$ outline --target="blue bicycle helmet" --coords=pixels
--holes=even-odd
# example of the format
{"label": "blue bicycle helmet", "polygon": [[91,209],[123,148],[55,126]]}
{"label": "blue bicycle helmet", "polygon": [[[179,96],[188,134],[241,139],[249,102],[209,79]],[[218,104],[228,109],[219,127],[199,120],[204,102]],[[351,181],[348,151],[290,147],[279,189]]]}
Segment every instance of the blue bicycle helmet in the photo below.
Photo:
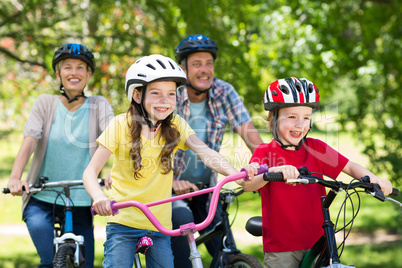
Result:
{"label": "blue bicycle helmet", "polygon": [[188,56],[189,54],[197,52],[210,52],[215,60],[217,56],[217,54],[218,48],[215,41],[204,35],[199,34],[201,35],[190,35],[186,38],[181,41],[175,51],[175,55],[176,61],[180,64],[182,60]]}
{"label": "blue bicycle helmet", "polygon": [[93,74],[95,70],[94,57],[91,51],[81,44],[75,44],[67,43],[59,48],[54,54],[54,56],[52,62],[52,66],[54,71],[56,72],[55,68],[57,63],[62,60],[70,58],[77,59],[79,59],[87,63],[87,64],[91,69],[91,70]]}

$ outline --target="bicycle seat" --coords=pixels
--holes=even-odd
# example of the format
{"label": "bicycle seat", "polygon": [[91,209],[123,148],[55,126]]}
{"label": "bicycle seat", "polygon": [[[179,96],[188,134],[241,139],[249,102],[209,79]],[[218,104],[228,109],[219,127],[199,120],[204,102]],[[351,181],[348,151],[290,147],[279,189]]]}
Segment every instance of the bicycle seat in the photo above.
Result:
{"label": "bicycle seat", "polygon": [[254,236],[262,236],[262,217],[260,216],[254,216],[248,220],[245,227],[248,232]]}
{"label": "bicycle seat", "polygon": [[135,252],[141,253],[145,255],[146,252],[149,247],[153,245],[153,242],[151,238],[146,236],[140,238],[137,243],[136,247],[136,251]]}

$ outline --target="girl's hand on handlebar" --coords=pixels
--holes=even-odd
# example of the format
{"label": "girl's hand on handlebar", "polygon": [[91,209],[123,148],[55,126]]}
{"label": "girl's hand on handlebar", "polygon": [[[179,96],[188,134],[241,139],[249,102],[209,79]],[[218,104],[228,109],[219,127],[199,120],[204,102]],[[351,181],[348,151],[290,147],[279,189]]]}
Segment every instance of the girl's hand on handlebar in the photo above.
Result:
{"label": "girl's hand on handlebar", "polygon": [[[300,174],[296,167],[295,167],[291,165],[282,165],[284,166],[270,167],[268,171],[269,172],[282,173],[285,181],[288,179],[294,179],[298,178]],[[297,184],[295,183],[291,183],[289,184],[294,186]]]}
{"label": "girl's hand on handlebar", "polygon": [[27,181],[22,181],[19,179],[11,179],[11,177],[7,185],[7,188],[9,188],[10,192],[13,196],[22,196],[24,189],[26,193],[29,194],[29,185]]}
{"label": "girl's hand on handlebar", "polygon": [[112,211],[111,204],[111,200],[106,197],[101,197],[97,199],[94,199],[94,201],[92,205],[94,209],[97,213],[98,215],[105,216],[115,215],[119,213],[113,213]]}

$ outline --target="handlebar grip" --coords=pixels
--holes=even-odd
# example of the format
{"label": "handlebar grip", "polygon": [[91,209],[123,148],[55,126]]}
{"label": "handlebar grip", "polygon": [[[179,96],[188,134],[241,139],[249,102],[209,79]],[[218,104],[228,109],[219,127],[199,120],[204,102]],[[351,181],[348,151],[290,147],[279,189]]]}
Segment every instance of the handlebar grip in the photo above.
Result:
{"label": "handlebar grip", "polygon": [[3,188],[2,191],[3,194],[7,194],[11,193],[10,189],[8,188]]}
{"label": "handlebar grip", "polygon": [[[3,194],[10,194],[11,192],[9,188],[3,188],[2,191]],[[23,186],[22,185],[22,190],[25,191],[25,187]]]}
{"label": "handlebar grip", "polygon": [[[262,166],[261,164],[257,171],[257,174],[255,175],[259,175],[264,173],[268,171],[269,168],[267,164],[263,164]],[[240,172],[246,171],[243,167],[240,171],[242,171]],[[242,179],[245,180],[247,180],[247,178]]]}
{"label": "handlebar grip", "polygon": [[[120,210],[118,209],[114,209],[114,204],[117,202],[114,200],[111,201],[111,206],[113,214],[115,214]],[[97,215],[97,213],[93,207],[91,207],[91,213],[93,216]]]}
{"label": "handlebar grip", "polygon": [[268,166],[267,164],[260,165],[260,168],[258,170],[258,174],[260,174],[268,172],[269,167]]}
{"label": "handlebar grip", "polygon": [[398,196],[399,194],[399,190],[397,188],[393,188],[392,193],[389,195],[394,196]]}
{"label": "handlebar grip", "polygon": [[273,181],[284,182],[283,174],[282,173],[266,172],[265,172],[263,176],[263,179],[266,181]]}

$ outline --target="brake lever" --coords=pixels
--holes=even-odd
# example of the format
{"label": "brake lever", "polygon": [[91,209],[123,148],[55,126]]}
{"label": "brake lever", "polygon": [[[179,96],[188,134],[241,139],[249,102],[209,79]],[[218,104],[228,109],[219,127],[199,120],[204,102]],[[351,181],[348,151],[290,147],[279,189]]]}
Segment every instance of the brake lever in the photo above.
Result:
{"label": "brake lever", "polygon": [[370,190],[365,190],[365,192],[371,195],[379,200],[383,202],[387,199],[381,190],[380,186],[377,184],[371,183],[370,178],[369,176],[365,176],[361,178],[361,182],[362,181],[366,183],[370,183],[371,187],[372,185],[373,192],[369,191]]}
{"label": "brake lever", "polygon": [[383,202],[387,199],[386,198],[382,191],[381,190],[380,186],[377,184],[372,183],[371,185],[372,185],[374,192],[370,192],[368,191],[372,196]]}
{"label": "brake lever", "polygon": [[385,198],[386,201],[390,201],[390,202],[395,204],[399,206],[400,207],[402,207],[402,203],[392,198],[388,197]]}

